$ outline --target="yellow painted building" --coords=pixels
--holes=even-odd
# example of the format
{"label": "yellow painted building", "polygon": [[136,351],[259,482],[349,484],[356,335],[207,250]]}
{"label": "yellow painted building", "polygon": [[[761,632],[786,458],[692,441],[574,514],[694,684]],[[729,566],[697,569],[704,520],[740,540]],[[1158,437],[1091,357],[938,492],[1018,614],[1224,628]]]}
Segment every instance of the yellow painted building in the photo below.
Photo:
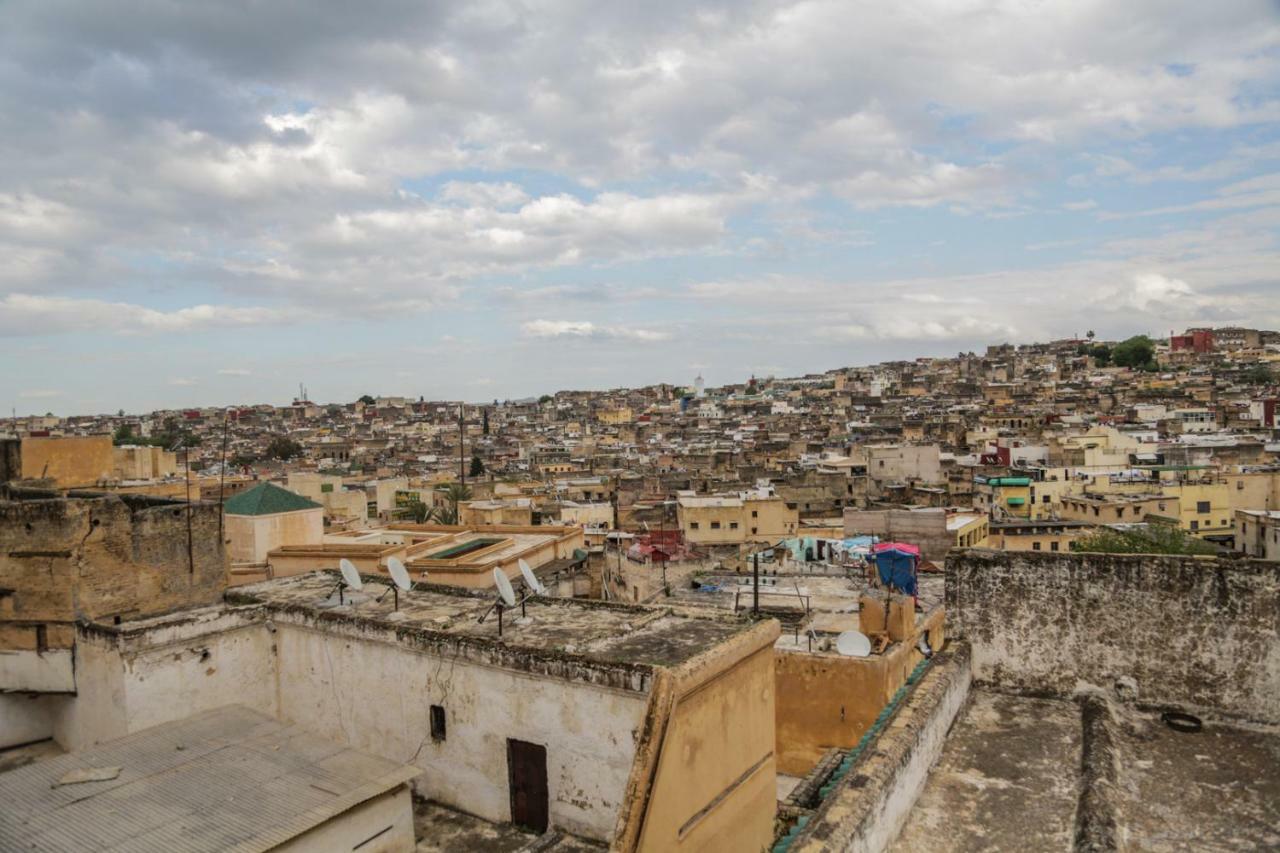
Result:
{"label": "yellow painted building", "polygon": [[748,542],[775,542],[780,539],[795,535],[799,525],[798,510],[789,507],[782,498],[774,496],[709,496],[681,495],[677,501],[677,520],[686,542],[697,545],[730,545]]}

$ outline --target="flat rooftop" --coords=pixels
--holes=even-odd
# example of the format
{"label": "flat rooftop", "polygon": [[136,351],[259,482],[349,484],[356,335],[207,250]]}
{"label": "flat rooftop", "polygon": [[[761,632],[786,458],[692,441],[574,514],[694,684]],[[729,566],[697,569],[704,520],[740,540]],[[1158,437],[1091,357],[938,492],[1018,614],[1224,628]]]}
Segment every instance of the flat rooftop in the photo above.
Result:
{"label": "flat rooftop", "polygon": [[384,580],[367,575],[363,592],[346,591],[346,606],[338,606],[333,591],[339,575],[326,570],[234,588],[226,593],[231,604],[261,604],[270,609],[299,613],[323,621],[356,622],[395,630],[398,638],[415,631],[422,639],[487,644],[544,655],[610,665],[630,664],[676,666],[721,642],[753,628],[750,622],[721,614],[691,615],[660,607],[646,607],[564,598],[532,598],[523,606],[529,621],[517,623],[521,607],[506,609],[503,619],[503,633],[499,638],[497,613],[490,613],[482,624],[479,620],[495,601],[495,593],[420,583],[410,592],[399,594],[399,612],[393,611],[393,596],[389,594],[380,602],[375,600],[386,589]]}
{"label": "flat rooftop", "polygon": [[[333,740],[241,706],[231,705],[155,727],[86,750],[57,756],[0,774],[0,849],[62,851],[125,849],[139,852],[265,850],[276,846],[414,778],[421,770],[339,745]],[[95,781],[70,781],[86,771],[96,771]]]}
{"label": "flat rooftop", "polygon": [[[995,850],[1068,850],[1072,847],[1081,777],[1082,724],[1080,707],[1074,702],[976,690],[948,736],[944,749],[890,853],[927,849],[955,853]],[[1179,733],[1163,723],[1158,712],[1114,705],[1118,769],[1118,817],[1132,848],[1151,851],[1200,850],[1272,850],[1280,848],[1280,729],[1206,719],[1202,732]]]}

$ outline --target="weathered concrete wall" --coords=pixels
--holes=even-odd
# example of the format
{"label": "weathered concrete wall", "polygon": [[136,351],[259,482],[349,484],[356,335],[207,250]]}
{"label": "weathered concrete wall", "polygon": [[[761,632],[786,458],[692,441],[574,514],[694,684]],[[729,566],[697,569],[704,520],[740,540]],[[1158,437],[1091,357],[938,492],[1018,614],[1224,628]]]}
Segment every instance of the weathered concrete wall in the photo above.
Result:
{"label": "weathered concrete wall", "polygon": [[965,645],[951,643],[945,651],[935,656],[934,662],[880,735],[862,753],[856,763],[823,802],[789,849],[795,853],[825,853],[836,850],[875,853],[885,850],[901,830],[928,778],[930,768],[941,754],[949,730],[966,701],[971,683],[969,652]]}
{"label": "weathered concrete wall", "polygon": [[947,564],[946,605],[948,633],[973,645],[974,680],[1006,689],[1069,696],[1083,683],[1109,686],[1124,675],[1137,681],[1140,702],[1198,707],[1258,720],[1280,723],[1280,564],[1251,560],[1135,555],[1014,553],[974,550],[953,553]]}
{"label": "weathered concrete wall", "polygon": [[341,850],[358,850],[362,853],[412,853],[415,848],[415,837],[413,809],[409,785],[402,786],[358,805],[283,844],[273,848],[273,853],[329,853]]}
{"label": "weathered concrete wall", "polygon": [[53,737],[54,718],[63,704],[74,697],[23,693],[19,694],[0,694],[0,749],[47,739]]}
{"label": "weathered concrete wall", "polygon": [[[386,758],[411,763],[427,771],[413,783],[419,794],[492,821],[510,820],[507,738],[546,745],[551,824],[597,840],[609,840],[635,752],[634,732],[641,726],[646,707],[646,696],[521,673],[413,651],[373,633],[362,637],[358,626],[337,634],[329,625],[324,632],[278,619],[280,717],[318,731],[331,731],[345,744]],[[433,703],[445,707],[447,739],[434,742],[430,733],[429,709]]]}
{"label": "weathered concrete wall", "polygon": [[80,701],[67,704],[55,720],[54,735],[63,748],[78,749],[235,702],[272,715],[277,715],[275,638],[261,612],[253,608],[231,611],[220,608],[205,608],[167,617],[130,623],[119,628],[84,626],[79,629],[75,651]]}
{"label": "weathered concrete wall", "polygon": [[226,585],[226,561],[218,534],[218,508],[214,505],[194,504],[191,511],[191,550],[188,554],[187,505],[136,498],[96,497],[90,498],[0,501],[0,587],[13,592],[0,598],[0,623],[14,627],[45,625],[48,648],[67,648],[73,636],[67,627],[78,619],[110,621],[111,617],[138,618],[183,608],[217,603]]}

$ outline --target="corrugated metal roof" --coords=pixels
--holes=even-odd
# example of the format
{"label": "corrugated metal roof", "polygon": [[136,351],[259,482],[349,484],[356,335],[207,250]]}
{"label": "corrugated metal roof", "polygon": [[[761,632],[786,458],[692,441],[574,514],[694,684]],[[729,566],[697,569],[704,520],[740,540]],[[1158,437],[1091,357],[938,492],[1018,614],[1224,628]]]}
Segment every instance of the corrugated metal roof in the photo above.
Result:
{"label": "corrugated metal roof", "polygon": [[[0,775],[0,850],[167,852],[174,851],[265,851],[415,777],[420,770],[340,746],[334,740],[234,704],[136,733],[91,749],[41,761]],[[62,786],[56,783],[71,770],[120,766],[118,778]]]}

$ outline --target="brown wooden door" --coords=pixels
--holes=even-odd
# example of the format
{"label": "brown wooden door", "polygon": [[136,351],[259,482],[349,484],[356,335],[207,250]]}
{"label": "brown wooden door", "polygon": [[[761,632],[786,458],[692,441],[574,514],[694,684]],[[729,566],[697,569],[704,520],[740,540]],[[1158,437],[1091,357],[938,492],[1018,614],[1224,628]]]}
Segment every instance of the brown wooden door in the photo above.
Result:
{"label": "brown wooden door", "polygon": [[511,822],[539,833],[545,832],[548,826],[549,801],[546,762],[546,748],[541,745],[508,738],[508,756],[511,810]]}

